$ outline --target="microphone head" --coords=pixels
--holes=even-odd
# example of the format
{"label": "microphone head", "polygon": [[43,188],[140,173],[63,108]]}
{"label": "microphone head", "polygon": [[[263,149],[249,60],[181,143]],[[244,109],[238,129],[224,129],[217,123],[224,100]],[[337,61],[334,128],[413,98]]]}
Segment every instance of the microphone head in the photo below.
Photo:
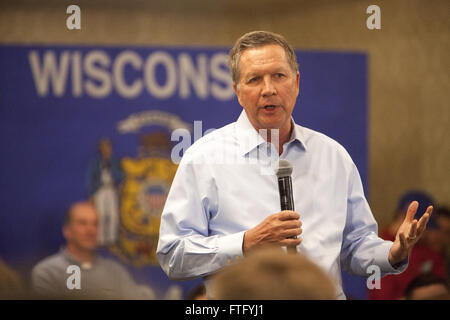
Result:
{"label": "microphone head", "polygon": [[293,170],[293,166],[292,165],[289,161],[281,159],[281,161],[280,159],[276,168],[276,174],[278,178],[284,177],[291,176]]}

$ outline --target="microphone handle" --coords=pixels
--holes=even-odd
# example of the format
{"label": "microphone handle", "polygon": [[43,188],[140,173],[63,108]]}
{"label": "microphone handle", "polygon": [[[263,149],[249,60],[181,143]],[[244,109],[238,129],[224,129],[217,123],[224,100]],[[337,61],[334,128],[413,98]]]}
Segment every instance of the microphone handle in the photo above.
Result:
{"label": "microphone handle", "polygon": [[[290,176],[285,176],[287,177],[280,177],[278,178],[278,182],[280,198],[280,206],[282,211],[285,210],[295,211],[294,205],[294,203],[292,191],[292,180]],[[296,246],[287,246],[287,252],[290,253],[297,253],[297,251]],[[295,239],[298,237],[294,236],[293,236],[289,238]]]}
{"label": "microphone handle", "polygon": [[287,177],[282,177],[278,178],[278,182],[280,197],[280,204],[281,210],[289,210],[293,211],[295,210],[294,206],[294,202],[292,192],[292,181],[290,176],[285,176]]}

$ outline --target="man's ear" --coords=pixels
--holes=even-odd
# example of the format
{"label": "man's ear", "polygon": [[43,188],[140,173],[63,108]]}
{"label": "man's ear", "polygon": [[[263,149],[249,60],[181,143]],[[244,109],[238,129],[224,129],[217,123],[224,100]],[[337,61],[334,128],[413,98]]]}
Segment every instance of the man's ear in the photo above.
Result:
{"label": "man's ear", "polygon": [[237,84],[234,82],[233,81],[232,85],[236,95],[238,96],[239,89]]}
{"label": "man's ear", "polygon": [[297,97],[299,96],[300,90],[299,83],[300,85],[300,74],[298,70],[296,74],[296,79],[297,93]]}
{"label": "man's ear", "polygon": [[67,242],[70,238],[70,231],[68,227],[67,226],[63,226],[62,230],[63,236]]}
{"label": "man's ear", "polygon": [[240,91],[239,84],[237,84],[233,82],[233,88],[237,97],[239,103],[242,107],[242,104],[240,98]]}

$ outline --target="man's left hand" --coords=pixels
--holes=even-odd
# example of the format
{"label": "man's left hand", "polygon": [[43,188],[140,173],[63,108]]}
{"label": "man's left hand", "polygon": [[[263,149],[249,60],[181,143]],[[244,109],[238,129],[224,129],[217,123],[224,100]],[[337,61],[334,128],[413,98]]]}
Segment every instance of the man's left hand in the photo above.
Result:
{"label": "man's left hand", "polygon": [[417,243],[424,233],[433,209],[430,205],[418,222],[414,217],[419,205],[417,201],[412,201],[408,208],[405,219],[398,230],[393,244],[389,252],[389,263],[393,266],[399,263],[407,258],[413,247]]}

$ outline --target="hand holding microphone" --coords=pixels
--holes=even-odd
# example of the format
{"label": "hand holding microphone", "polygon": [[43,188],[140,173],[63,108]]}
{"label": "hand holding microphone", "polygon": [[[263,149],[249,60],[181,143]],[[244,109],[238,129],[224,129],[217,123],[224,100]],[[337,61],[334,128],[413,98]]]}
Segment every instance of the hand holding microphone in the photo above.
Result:
{"label": "hand holding microphone", "polygon": [[292,166],[287,160],[280,160],[276,171],[278,178],[278,183],[280,195],[280,205],[282,211],[269,216],[259,224],[253,228],[246,231],[244,235],[243,248],[244,253],[256,246],[269,245],[275,245],[286,246],[289,252],[296,252],[296,246],[300,244],[302,239],[296,237],[302,233],[301,225],[303,224],[299,221],[300,215],[294,211],[294,205],[292,193],[292,184],[291,180]]}
{"label": "hand holding microphone", "polygon": [[[281,210],[288,210],[293,211],[295,210],[294,205],[293,193],[292,188],[292,181],[291,176],[293,169],[293,167],[289,161],[285,160],[279,160],[277,169],[276,170],[276,174],[278,178],[278,185],[280,197],[280,204]],[[291,253],[297,253],[296,246],[292,245],[287,245],[287,251]],[[297,234],[288,238],[297,239]]]}

